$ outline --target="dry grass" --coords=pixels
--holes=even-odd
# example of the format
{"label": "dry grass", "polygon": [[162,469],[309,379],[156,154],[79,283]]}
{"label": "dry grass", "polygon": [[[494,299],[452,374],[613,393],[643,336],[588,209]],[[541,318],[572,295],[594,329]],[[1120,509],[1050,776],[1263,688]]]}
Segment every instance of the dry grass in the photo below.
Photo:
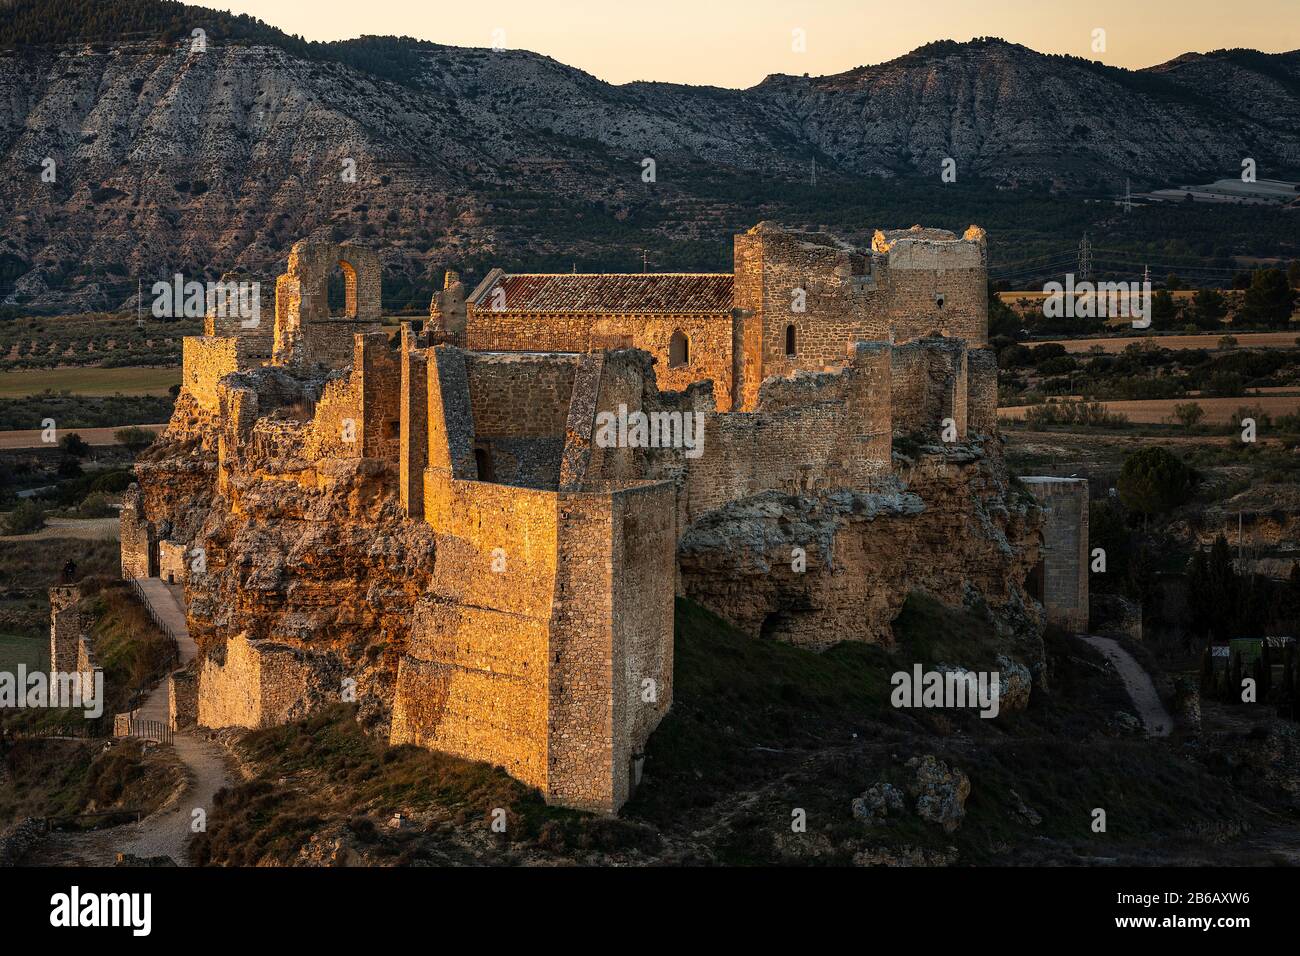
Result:
{"label": "dry grass", "polygon": [[[0,785],[0,827],[27,816],[61,817],[117,809],[140,810],[147,814],[158,808],[183,779],[184,772],[171,748],[151,748],[147,757],[143,755],[141,741],[123,740],[104,751],[104,740],[79,741],[54,739],[16,740],[1,757],[9,774]],[[105,816],[82,821],[83,825],[99,827],[122,823],[123,819]]]}

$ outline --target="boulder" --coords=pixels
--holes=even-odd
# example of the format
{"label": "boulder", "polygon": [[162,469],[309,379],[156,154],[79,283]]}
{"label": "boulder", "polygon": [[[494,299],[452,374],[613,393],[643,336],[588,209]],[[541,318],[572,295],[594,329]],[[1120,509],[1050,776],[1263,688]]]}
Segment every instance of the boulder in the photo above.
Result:
{"label": "boulder", "polygon": [[970,779],[959,770],[951,768],[932,754],[910,759],[906,765],[914,771],[914,779],[907,790],[916,800],[916,812],[922,819],[941,826],[946,833],[953,833],[958,829],[965,815],[964,804],[970,792]]}
{"label": "boulder", "polygon": [[891,813],[898,814],[904,811],[905,807],[904,795],[899,789],[888,783],[881,782],[874,785],[857,798],[852,801],[851,807],[854,818],[862,821],[869,825],[873,825],[883,821]]}

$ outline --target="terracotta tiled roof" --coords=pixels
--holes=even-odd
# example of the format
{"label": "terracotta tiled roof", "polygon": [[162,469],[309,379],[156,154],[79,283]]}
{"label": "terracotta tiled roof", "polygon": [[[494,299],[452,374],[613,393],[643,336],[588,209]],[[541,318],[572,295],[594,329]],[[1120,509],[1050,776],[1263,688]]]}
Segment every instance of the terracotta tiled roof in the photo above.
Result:
{"label": "terracotta tiled roof", "polygon": [[497,287],[504,287],[504,312],[649,313],[723,313],[732,310],[732,273],[710,274],[657,273],[614,274],[561,274],[504,274],[477,291],[472,300],[479,308],[491,308]]}

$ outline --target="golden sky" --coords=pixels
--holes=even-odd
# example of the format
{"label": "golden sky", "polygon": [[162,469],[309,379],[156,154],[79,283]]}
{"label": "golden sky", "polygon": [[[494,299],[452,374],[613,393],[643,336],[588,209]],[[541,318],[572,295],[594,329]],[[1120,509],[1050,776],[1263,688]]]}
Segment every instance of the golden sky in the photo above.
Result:
{"label": "golden sky", "polygon": [[[998,36],[1045,53],[1069,53],[1131,68],[1155,65],[1185,52],[1244,46],[1276,53],[1300,48],[1300,0],[1251,0],[1244,4],[1210,0],[819,0],[457,0],[208,0],[189,1],[256,16],[273,26],[311,40],[337,40],[365,34],[399,34],[457,46],[490,47],[499,29],[506,47],[538,52],[617,84],[639,79],[747,88],[772,73],[828,74],[888,60],[932,40]],[[1094,30],[1105,30],[1105,52],[1093,52]],[[795,30],[803,30],[806,50],[795,51]]]}

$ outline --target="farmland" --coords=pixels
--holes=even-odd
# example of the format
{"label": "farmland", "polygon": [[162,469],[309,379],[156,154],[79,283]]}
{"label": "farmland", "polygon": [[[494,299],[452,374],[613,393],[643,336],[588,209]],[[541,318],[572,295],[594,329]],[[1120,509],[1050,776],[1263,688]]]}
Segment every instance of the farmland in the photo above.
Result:
{"label": "farmland", "polygon": [[167,396],[171,386],[179,384],[181,377],[180,366],[158,367],[67,367],[44,369],[0,370],[0,398],[18,398],[37,395],[47,391],[87,396],[134,395]]}
{"label": "farmland", "polygon": [[0,322],[0,371],[27,369],[54,369],[66,366],[176,366],[180,364],[182,337],[201,334],[202,322],[197,319],[165,321],[112,314],[94,313],[55,317],[24,317]]}

